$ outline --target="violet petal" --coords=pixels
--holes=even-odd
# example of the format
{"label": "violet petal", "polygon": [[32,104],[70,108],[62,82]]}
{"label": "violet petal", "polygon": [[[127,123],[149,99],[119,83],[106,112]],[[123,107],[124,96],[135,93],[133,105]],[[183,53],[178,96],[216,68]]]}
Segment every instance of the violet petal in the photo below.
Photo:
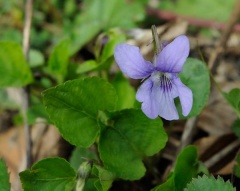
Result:
{"label": "violet petal", "polygon": [[170,120],[179,119],[179,118],[174,102],[174,97],[176,97],[176,90],[172,88],[172,91],[164,91],[161,88],[159,83],[155,83],[149,78],[142,84],[137,93],[136,97],[138,101],[143,102],[142,105],[142,110],[149,118],[154,119],[159,115],[167,120]]}
{"label": "violet petal", "polygon": [[154,66],[150,63],[152,62],[146,61],[144,60],[143,56],[142,56],[138,47],[126,44],[120,44],[118,45],[117,45],[114,51],[114,55],[116,62],[123,73],[129,77],[135,79],[140,79],[147,78],[151,73],[154,69]]}
{"label": "violet petal", "polygon": [[173,83],[175,84],[178,92],[181,104],[182,110],[183,115],[186,116],[190,113],[192,107],[193,101],[193,95],[191,89],[190,89],[181,82],[180,78],[175,78]]}
{"label": "violet petal", "polygon": [[156,89],[154,88],[153,90],[153,83],[151,79],[150,78],[143,82],[143,83],[138,90],[136,95],[136,99],[140,102],[144,102],[142,104],[142,110],[145,114],[147,116],[152,119],[153,119],[157,118],[158,114],[159,106],[159,102],[157,98]]}
{"label": "violet petal", "polygon": [[156,62],[156,65],[159,71],[166,72],[174,73],[178,73],[182,71],[183,64],[185,63],[187,56],[188,58],[190,48],[189,41],[187,37],[183,35],[181,35],[174,40],[165,47],[159,55]]}
{"label": "violet petal", "polygon": [[160,105],[159,112],[159,116],[167,120],[175,120],[179,119],[179,117],[174,101],[175,93],[176,91],[172,89],[173,90],[165,91],[165,92],[160,89],[158,93],[158,97]]}

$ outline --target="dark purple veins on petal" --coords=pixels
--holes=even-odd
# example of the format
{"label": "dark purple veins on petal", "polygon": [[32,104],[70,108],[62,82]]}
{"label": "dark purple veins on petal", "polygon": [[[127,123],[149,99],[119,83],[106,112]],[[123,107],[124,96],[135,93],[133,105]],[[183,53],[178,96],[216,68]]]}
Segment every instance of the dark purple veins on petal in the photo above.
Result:
{"label": "dark purple veins on petal", "polygon": [[163,74],[160,78],[160,87],[163,91],[164,93],[170,91],[171,91],[172,87],[172,83],[171,79],[170,79],[165,75]]}

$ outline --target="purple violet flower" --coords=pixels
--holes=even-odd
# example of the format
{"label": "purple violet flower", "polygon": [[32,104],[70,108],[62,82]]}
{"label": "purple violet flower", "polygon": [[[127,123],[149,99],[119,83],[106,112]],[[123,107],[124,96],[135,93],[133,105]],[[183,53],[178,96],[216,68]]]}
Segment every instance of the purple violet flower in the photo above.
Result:
{"label": "purple violet flower", "polygon": [[182,83],[178,75],[182,70],[183,65],[188,57],[190,48],[188,38],[183,35],[174,39],[171,43],[167,44],[166,45],[166,41],[162,46],[162,51],[154,56],[152,63],[148,61],[144,60],[143,56],[142,56],[138,47],[126,44],[121,44],[117,45],[114,52],[114,56],[117,64],[124,74],[131,78],[136,79],[146,79],[137,91],[136,98],[139,102],[142,102],[142,110],[149,118],[154,119],[159,115],[167,120],[179,119],[179,116],[176,107],[174,103],[174,98],[179,96],[182,108],[182,112],[184,116],[187,116],[191,110],[193,101],[192,92],[189,88]]}

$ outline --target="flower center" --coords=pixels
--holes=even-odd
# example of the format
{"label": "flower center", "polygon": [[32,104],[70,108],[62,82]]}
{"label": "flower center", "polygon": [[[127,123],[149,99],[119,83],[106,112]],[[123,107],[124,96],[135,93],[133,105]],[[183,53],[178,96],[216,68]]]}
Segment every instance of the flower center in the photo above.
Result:
{"label": "flower center", "polygon": [[161,89],[165,92],[166,91],[170,91],[172,88],[172,75],[171,73],[167,73],[156,71],[155,71],[151,74],[151,78],[155,85],[159,85]]}

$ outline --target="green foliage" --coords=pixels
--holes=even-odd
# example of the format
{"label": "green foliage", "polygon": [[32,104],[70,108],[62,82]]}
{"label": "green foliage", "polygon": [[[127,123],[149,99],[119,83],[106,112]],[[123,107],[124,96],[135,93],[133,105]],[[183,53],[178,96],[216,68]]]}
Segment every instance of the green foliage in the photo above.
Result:
{"label": "green foliage", "polygon": [[96,182],[97,178],[89,178],[86,183],[83,189],[83,191],[98,191],[94,184]]}
{"label": "green foliage", "polygon": [[65,14],[68,16],[72,16],[70,15],[73,14],[77,9],[77,7],[75,3],[75,0],[69,0],[64,2],[65,4],[59,2],[59,4],[61,4],[63,6]]}
{"label": "green foliage", "polygon": [[[15,28],[4,28],[6,29],[2,29],[0,32],[0,40],[3,41],[13,41],[20,44],[22,41],[22,35],[20,30],[16,30]],[[0,6],[1,8],[1,4]]]}
{"label": "green foliage", "polygon": [[44,104],[38,103],[40,104],[34,104],[29,107],[27,112],[28,122],[30,124],[34,124],[36,123],[36,119],[39,118],[45,119],[48,123],[49,121],[49,119],[45,109],[43,105]]}
{"label": "green foliage", "polygon": [[0,77],[1,75],[0,87],[18,86],[16,87],[18,87],[26,85],[32,82],[33,78],[29,67],[25,60],[21,46],[17,43],[8,41],[5,42],[0,42]]}
{"label": "green foliage", "polygon": [[[101,131],[99,141],[99,151],[105,167],[119,177],[126,179],[137,179],[143,176],[145,171],[145,168],[141,160],[145,156],[150,156],[162,149],[165,145],[167,138],[160,119],[152,120],[148,119],[140,110],[124,110],[119,112],[111,113],[107,115],[100,111],[108,110],[110,111],[114,109],[117,98],[114,88],[104,80],[96,77],[80,79],[67,82],[54,88],[51,88],[43,92],[43,100],[50,118],[56,125],[64,138],[69,141],[69,142],[78,146],[88,147],[94,142],[99,130],[99,124],[104,127]],[[104,191],[105,187],[101,182],[99,183],[95,183],[102,186]],[[126,86],[126,81],[121,77],[123,81],[124,86]],[[112,124],[114,128],[107,126]],[[99,95],[105,95],[100,97]]]}
{"label": "green foliage", "polygon": [[90,178],[88,179],[87,180],[85,185],[83,191],[108,191],[112,185],[112,183],[115,178],[115,176],[109,171],[100,166],[96,165],[93,165],[92,172],[92,174]]}
{"label": "green foliage", "polygon": [[174,169],[174,178],[175,186],[176,190],[180,190],[179,191],[186,187],[187,183],[191,181],[191,179],[197,175],[198,169],[198,157],[197,148],[194,146],[187,146],[179,155],[177,158],[176,163],[176,165]]}
{"label": "green foliage", "polygon": [[236,119],[238,120],[235,120],[231,127],[236,136],[240,139],[240,119]]}
{"label": "green foliage", "polygon": [[219,177],[216,179],[212,176],[208,177],[205,175],[201,176],[203,177],[194,178],[187,186],[188,187],[183,190],[186,191],[218,191],[236,191],[235,187],[234,189],[233,187],[229,181],[225,182],[224,181],[221,177]]}
{"label": "green foliage", "polygon": [[165,183],[154,188],[152,191],[162,191],[162,190],[166,191],[170,191],[174,190],[178,191],[182,191],[191,180],[192,178],[197,176],[198,168],[198,159],[197,148],[194,146],[188,146],[181,151],[177,158],[176,163],[174,170],[170,175]]}
{"label": "green foliage", "polygon": [[62,41],[53,49],[52,53],[49,58],[48,63],[48,67],[52,76],[57,79],[58,82],[61,83],[63,82],[65,77],[67,73],[67,69],[69,62],[69,58],[70,54],[69,53],[69,43],[70,43],[68,39],[66,39]]}
{"label": "green foliage", "polygon": [[134,89],[129,83],[129,81],[121,74],[123,73],[118,73],[115,77],[113,81],[112,80],[112,84],[116,91],[118,96],[117,105],[117,110],[125,109],[129,108],[133,108],[134,107],[135,99],[135,95],[136,93]]}
{"label": "green foliage", "polygon": [[233,170],[234,175],[238,177],[239,179],[240,177],[240,154],[237,154],[236,159],[235,158],[236,163]]}
{"label": "green foliage", "polygon": [[71,191],[75,186],[76,182],[76,177],[77,177],[76,173],[67,161],[61,158],[49,158],[41,160],[32,166],[31,170],[26,170],[20,173],[20,176],[22,184],[24,191],[34,191],[38,190],[51,191],[60,191],[58,190]]}
{"label": "green foliage", "polygon": [[192,17],[196,17],[201,19],[219,21],[226,22],[230,16],[231,13],[234,5],[235,0],[227,0],[229,1],[221,0],[214,1],[204,0],[193,0],[195,1],[189,0],[172,1],[170,0],[162,0],[160,4],[160,8],[166,10],[167,10],[183,15]]}
{"label": "green foliage", "polygon": [[124,34],[118,29],[111,29],[104,33],[103,33],[98,37],[94,52],[98,62],[103,63],[107,61],[110,57],[113,57],[114,50],[117,44],[123,43],[126,39],[125,34]]}
{"label": "green foliage", "polygon": [[[45,51],[47,50],[45,50],[48,45],[49,41],[51,41],[53,37],[54,38],[56,34],[53,34],[49,31],[45,29],[47,28],[43,28],[43,30],[40,30],[36,28],[36,25],[35,28],[31,28],[31,41],[32,47],[33,47],[39,50]],[[44,15],[41,16],[43,16],[40,20],[41,23],[45,21],[44,20]],[[39,25],[43,25],[41,24],[39,22]],[[40,15],[42,14],[38,14]],[[35,19],[37,19],[36,17]]]}
{"label": "green foliage", "polygon": [[124,42],[125,40],[125,36],[122,32],[117,29],[113,29],[103,33],[97,38],[96,43],[94,50],[94,52],[96,60],[88,60],[78,66],[77,71],[78,74],[82,74],[84,73],[98,70],[98,71],[103,69],[108,70],[110,66],[113,62],[113,57],[114,49],[116,45]]}
{"label": "green foliage", "polygon": [[72,167],[77,171],[81,163],[87,160],[93,160],[93,161],[97,160],[97,156],[96,153],[89,149],[83,148],[75,148],[70,158],[70,161],[69,161]]}
{"label": "green foliage", "polygon": [[233,89],[228,93],[223,92],[223,95],[226,100],[227,100],[230,105],[234,110],[237,114],[240,119],[240,90],[239,88],[235,88]]}
{"label": "green foliage", "polygon": [[39,51],[32,49],[30,49],[29,54],[29,64],[31,68],[42,66],[44,63],[44,58],[43,54]]}
{"label": "green foliage", "polygon": [[98,66],[99,66],[95,60],[88,60],[79,65],[79,67],[78,67],[76,72],[79,74],[84,74],[84,73],[92,71],[98,68]]}
{"label": "green foliage", "polygon": [[7,169],[7,167],[4,160],[2,159],[0,159],[0,191],[10,191],[9,175]]}
{"label": "green foliage", "polygon": [[95,165],[94,164],[93,170],[93,174],[95,174],[98,178],[94,183],[94,184],[98,191],[107,191],[111,188],[113,180],[115,179],[115,177],[112,173],[105,169],[99,166]]}
{"label": "green foliage", "polygon": [[152,189],[151,191],[175,191],[174,176],[173,174],[170,174],[167,180],[162,184]]}
{"label": "green foliage", "polygon": [[185,64],[184,64],[182,73],[179,75],[183,83],[191,89],[193,94],[193,105],[191,111],[187,117],[183,117],[181,110],[181,105],[179,99],[176,99],[176,104],[178,111],[179,115],[181,119],[188,118],[198,115],[202,110],[206,104],[207,102],[210,91],[210,81],[208,69],[206,65],[202,62],[199,60],[191,58],[188,58]]}
{"label": "green foliage", "polygon": [[10,1],[1,1],[0,4],[0,14],[1,14],[10,10],[12,2]]}
{"label": "green foliage", "polygon": [[99,142],[99,149],[100,157],[106,169],[114,173],[117,177],[128,180],[135,180],[141,178],[145,172],[145,168],[142,159],[145,156],[151,156],[161,150],[165,145],[167,140],[167,136],[162,126],[162,123],[160,119],[151,120],[144,115],[140,110],[131,109],[129,110],[123,110],[119,112],[114,113],[109,122],[112,122],[111,126],[103,127],[101,131]]}
{"label": "green foliage", "polygon": [[101,0],[97,1],[93,0],[84,0],[84,8],[80,14],[75,18],[73,26],[68,27],[66,26],[67,33],[68,33],[71,40],[71,54],[74,54],[78,50],[86,43],[89,41],[97,34],[102,30],[107,31],[107,30],[115,27],[128,28],[134,27],[136,22],[143,20],[145,13],[143,8],[141,4],[137,2],[133,3],[128,3],[124,0],[118,1],[120,0],[114,0],[110,1],[106,0]]}
{"label": "green foliage", "polygon": [[94,141],[99,132],[99,129],[97,120],[100,110],[113,110],[115,107],[117,97],[114,89],[109,83],[102,79],[95,77],[89,77],[91,78],[80,79],[69,81],[56,87],[48,89],[43,92],[43,101],[50,118],[56,125],[63,137],[71,143],[79,147],[87,147],[91,145]]}

